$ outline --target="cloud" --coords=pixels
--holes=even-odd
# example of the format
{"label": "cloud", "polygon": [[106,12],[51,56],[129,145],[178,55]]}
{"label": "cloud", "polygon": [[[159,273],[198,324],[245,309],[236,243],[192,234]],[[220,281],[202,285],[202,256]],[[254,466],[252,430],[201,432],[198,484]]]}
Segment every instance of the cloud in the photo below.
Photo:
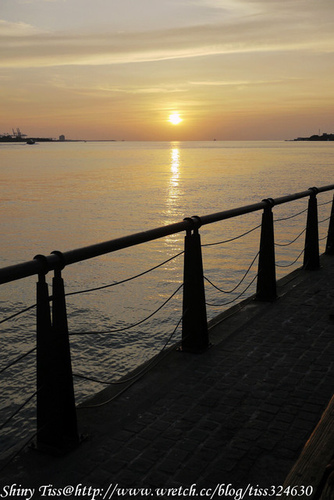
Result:
{"label": "cloud", "polygon": [[7,37],[9,39],[13,37],[23,38],[29,36],[37,34],[43,32],[32,25],[22,22],[15,23],[13,22],[9,22],[5,20],[0,20],[0,39],[4,41]]}
{"label": "cloud", "polygon": [[[174,59],[199,57],[222,54],[288,51],[330,52],[334,46],[333,9],[326,10],[324,6],[330,6],[327,0],[318,0],[324,9],[316,10],[310,0],[282,0],[270,3],[258,0],[216,2],[215,0],[200,0],[212,4],[228,7],[232,5],[248,5],[248,14],[254,6],[253,14],[220,21],[215,24],[207,24],[177,28],[138,32],[84,33],[52,33],[42,32],[25,23],[11,23],[0,20],[0,45],[1,49],[0,67],[33,67],[83,65],[104,65],[159,61]],[[301,11],[295,11],[299,4]]]}
{"label": "cloud", "polygon": [[[238,80],[234,81],[222,80],[216,80],[208,81],[210,80],[196,81],[190,81],[189,84],[195,86],[199,86],[203,87],[208,86],[214,86],[223,87],[221,86],[230,87],[228,86],[235,87],[246,86],[271,85],[275,85],[285,83],[288,81],[282,79],[280,80]],[[288,80],[289,83],[292,80]]]}
{"label": "cloud", "polygon": [[247,0],[186,0],[189,4],[207,9],[211,9],[217,12],[221,11],[230,18],[237,16],[239,17],[243,17],[257,13],[262,10],[261,2],[254,2]]}
{"label": "cloud", "polygon": [[64,3],[68,1],[66,0],[18,0],[18,3],[22,5],[27,4],[44,3],[51,3],[60,2]]}

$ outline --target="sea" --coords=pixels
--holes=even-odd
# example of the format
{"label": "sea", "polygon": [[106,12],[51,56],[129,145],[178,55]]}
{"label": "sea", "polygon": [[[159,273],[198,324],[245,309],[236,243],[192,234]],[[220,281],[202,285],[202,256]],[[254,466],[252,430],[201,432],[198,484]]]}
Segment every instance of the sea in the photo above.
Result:
{"label": "sea", "polygon": [[[47,255],[54,250],[67,251],[181,221],[186,217],[206,215],[317,187],[333,184],[334,142],[267,141],[149,142],[79,141],[27,144],[0,143],[0,209],[1,241],[0,266],[4,267],[31,260],[37,254]],[[65,283],[75,395],[78,404],[128,373],[181,338],[183,259],[184,233],[180,233],[68,266],[63,272]],[[0,453],[10,453],[14,446],[31,438],[35,432],[36,352],[35,299],[36,276],[1,285],[0,300],[1,307],[0,414],[1,440]],[[255,292],[261,216],[259,212],[200,227],[208,320]],[[302,265],[307,198],[274,207],[277,279]],[[318,194],[320,251],[324,251],[333,193]],[[46,278],[51,284],[52,272]]]}

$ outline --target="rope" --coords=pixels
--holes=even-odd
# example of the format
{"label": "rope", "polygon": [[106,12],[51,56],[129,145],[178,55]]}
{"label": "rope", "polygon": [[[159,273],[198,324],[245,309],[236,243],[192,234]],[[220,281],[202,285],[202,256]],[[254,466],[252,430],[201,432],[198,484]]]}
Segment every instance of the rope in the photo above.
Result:
{"label": "rope", "polygon": [[329,201],[317,204],[319,205],[317,206],[321,206],[326,205],[332,203],[333,200],[329,200]]}
{"label": "rope", "polygon": [[7,425],[25,406],[35,397],[38,391],[35,391],[17,410],[2,424],[0,425],[0,429],[1,429]]}
{"label": "rope", "polygon": [[290,216],[285,218],[275,219],[274,222],[279,222],[288,220],[298,216],[304,213],[309,209],[307,208],[303,210],[302,211]]}
{"label": "rope", "polygon": [[243,277],[236,286],[232,289],[228,291],[223,290],[211,282],[208,278],[204,276],[204,279],[208,282],[217,290],[222,293],[229,294],[229,293],[233,293],[241,284],[244,280],[248,274],[253,265],[259,254],[259,252],[258,252],[252,261],[246,272]]}
{"label": "rope", "polygon": [[5,367],[0,370],[0,373],[2,373],[9,368],[36,350],[36,347],[35,347],[30,350],[16,359],[10,363]]}
{"label": "rope", "polygon": [[34,304],[10,316],[1,320],[0,323],[1,324],[14,318],[36,307],[36,304]]}
{"label": "rope", "polygon": [[287,265],[281,265],[276,263],[276,267],[283,268],[291,267],[293,265],[297,262],[303,253],[304,253],[305,249],[304,248],[293,262]]}
{"label": "rope", "polygon": [[184,251],[181,252],[159,264],[149,269],[131,277],[117,282],[105,285],[98,287],[87,289],[79,291],[67,293],[64,295],[68,296],[71,296],[80,294],[87,293],[94,291],[98,291],[107,288],[122,284],[130,281],[149,273],[154,270],[160,267],[174,259],[178,257],[184,253]]}
{"label": "rope", "polygon": [[161,305],[153,312],[150,315],[136,323],[129,326],[123,327],[118,329],[114,329],[106,331],[88,332],[74,332],[70,333],[71,337],[73,335],[83,335],[102,334],[106,334],[120,332],[131,329],[145,322],[152,317],[164,307],[178,292],[183,286],[183,282],[170,297]]}
{"label": "rope", "polygon": [[[114,400],[128,389],[138,380],[147,373],[162,360],[157,354],[145,368],[135,375],[127,379],[121,381],[109,382],[104,382],[100,381],[100,383],[105,384],[123,384],[129,382],[131,383],[128,386],[124,388],[116,395],[104,402],[94,405],[89,405],[81,406],[77,409],[90,408],[94,408],[103,406],[109,403]],[[170,336],[162,349],[159,354],[163,353],[166,347],[176,332],[183,318],[187,311],[186,310],[178,322],[174,330]],[[83,379],[88,377],[82,376]],[[169,353],[165,353],[166,356]],[[79,374],[75,376],[80,376]]]}
{"label": "rope", "polygon": [[318,224],[320,224],[327,221],[331,219],[330,215],[329,217],[326,218],[322,220],[318,221]]}
{"label": "rope", "polygon": [[[126,383],[138,378],[138,377],[142,372],[146,372],[147,369],[153,362],[154,357],[151,361],[144,369],[133,376],[119,381],[104,381],[96,379],[92,377],[88,377],[84,375],[80,374],[73,374],[74,376],[90,381],[106,385],[117,385]],[[174,330],[165,343],[163,347],[160,351],[155,357],[162,353],[165,349],[172,338],[176,332],[183,318],[183,315],[180,320],[178,322]]]}
{"label": "rope", "polygon": [[288,246],[292,244],[299,239],[302,235],[302,234],[306,232],[306,227],[296,238],[288,243],[282,244],[279,243],[275,243],[275,246],[278,246],[283,247]]}
{"label": "rope", "polygon": [[[138,274],[115,283],[105,285],[98,287],[72,292],[66,293],[65,296],[70,296],[96,291],[122,284],[130,281],[140,277],[162,266],[178,257],[185,253],[182,251],[174,256],[151,268]],[[1,324],[10,320],[36,307],[37,304],[34,304],[4,319],[0,320],[0,324]],[[52,295],[49,298],[50,302],[52,299]]]}
{"label": "rope", "polygon": [[250,287],[258,276],[258,274],[256,274],[252,280],[246,288],[236,297],[232,300],[228,302],[221,304],[211,304],[206,302],[206,305],[213,307],[220,307],[228,305],[234,302],[240,298]]}
{"label": "rope", "polygon": [[257,229],[261,227],[261,224],[244,233],[231,239],[219,242],[204,244],[203,243],[202,247],[205,247],[217,245],[228,243],[241,238],[244,236],[249,234]]}

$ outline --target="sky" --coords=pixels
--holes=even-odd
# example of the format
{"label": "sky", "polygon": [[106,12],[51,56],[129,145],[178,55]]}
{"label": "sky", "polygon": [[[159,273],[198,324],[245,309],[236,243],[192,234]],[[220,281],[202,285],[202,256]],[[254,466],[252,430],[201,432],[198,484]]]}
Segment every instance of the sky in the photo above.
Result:
{"label": "sky", "polygon": [[[334,131],[334,0],[0,0],[0,135],[18,127],[29,136],[58,137],[63,133],[67,139],[136,140],[280,140]],[[180,117],[174,124],[169,119],[171,113]]]}

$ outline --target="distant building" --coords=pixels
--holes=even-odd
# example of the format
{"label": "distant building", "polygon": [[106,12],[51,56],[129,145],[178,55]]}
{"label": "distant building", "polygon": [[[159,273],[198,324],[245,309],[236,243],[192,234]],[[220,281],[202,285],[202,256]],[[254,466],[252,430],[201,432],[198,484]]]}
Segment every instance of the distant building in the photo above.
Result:
{"label": "distant building", "polygon": [[65,135],[60,135],[59,137],[59,141],[65,141]]}

